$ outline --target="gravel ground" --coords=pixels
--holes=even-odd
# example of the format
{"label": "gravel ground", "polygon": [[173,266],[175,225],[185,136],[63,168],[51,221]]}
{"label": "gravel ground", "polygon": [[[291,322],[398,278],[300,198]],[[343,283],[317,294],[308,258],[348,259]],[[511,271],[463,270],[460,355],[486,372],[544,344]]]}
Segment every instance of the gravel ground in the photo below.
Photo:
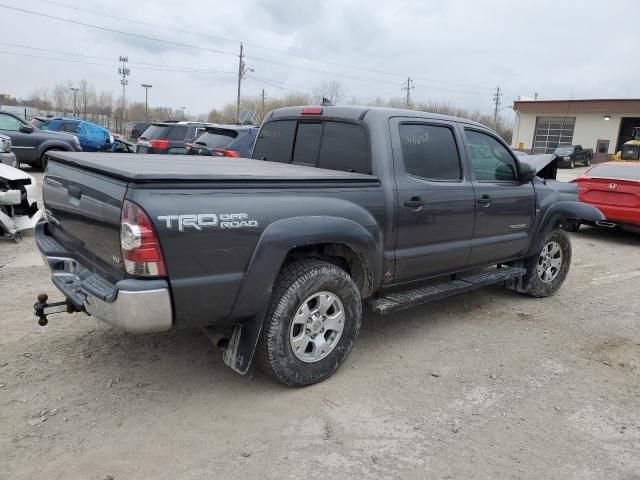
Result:
{"label": "gravel ground", "polygon": [[[423,478],[640,479],[640,276],[639,233],[584,228],[573,236],[574,258],[568,280],[556,296],[541,300],[524,297],[500,288],[489,288],[385,317],[365,313],[361,335],[349,360],[333,378],[319,385],[301,389],[284,388],[257,372],[241,377],[224,366],[221,355],[200,331],[180,331],[141,336],[128,335],[82,314],[54,317],[47,328],[37,326],[30,309],[38,292],[54,292],[29,233],[20,245],[0,240],[0,459],[0,479],[46,479],[357,478]],[[565,179],[578,171],[560,173]]]}

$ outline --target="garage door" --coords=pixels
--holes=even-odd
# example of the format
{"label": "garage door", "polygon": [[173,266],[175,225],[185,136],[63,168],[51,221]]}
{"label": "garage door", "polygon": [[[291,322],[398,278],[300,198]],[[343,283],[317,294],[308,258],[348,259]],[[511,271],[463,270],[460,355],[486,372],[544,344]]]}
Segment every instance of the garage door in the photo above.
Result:
{"label": "garage door", "polygon": [[533,146],[533,153],[539,154],[552,153],[558,147],[572,144],[575,122],[575,117],[537,117]]}

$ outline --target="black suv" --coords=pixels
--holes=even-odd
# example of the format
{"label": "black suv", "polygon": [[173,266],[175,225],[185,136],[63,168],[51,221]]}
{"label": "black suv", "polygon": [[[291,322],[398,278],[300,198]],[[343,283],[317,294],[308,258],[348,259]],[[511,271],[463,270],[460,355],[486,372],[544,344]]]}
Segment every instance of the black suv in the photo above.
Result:
{"label": "black suv", "polygon": [[67,133],[44,131],[39,129],[20,116],[7,111],[0,111],[0,133],[11,138],[12,150],[14,152],[19,163],[44,168],[47,162],[48,152],[53,150],[74,151],[82,151],[79,141],[77,136]]}
{"label": "black suv", "polygon": [[209,156],[216,156],[239,157],[250,158],[259,128],[258,126],[244,125],[223,125],[208,128],[191,142],[185,144],[187,154]]}
{"label": "black suv", "polygon": [[197,136],[204,132],[211,124],[196,122],[164,122],[150,124],[139,138],[138,136],[136,151],[137,153],[152,154],[186,154],[185,143],[191,141]]}

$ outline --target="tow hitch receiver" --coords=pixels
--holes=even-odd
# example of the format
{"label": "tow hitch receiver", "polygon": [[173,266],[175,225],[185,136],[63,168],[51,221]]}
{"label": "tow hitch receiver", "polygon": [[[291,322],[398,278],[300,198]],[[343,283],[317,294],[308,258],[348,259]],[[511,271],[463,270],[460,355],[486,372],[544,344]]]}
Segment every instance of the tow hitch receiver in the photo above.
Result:
{"label": "tow hitch receiver", "polygon": [[48,324],[48,315],[63,313],[70,313],[79,312],[78,308],[67,300],[59,302],[47,303],[48,299],[48,294],[42,293],[37,296],[37,301],[34,305],[34,312],[38,320],[38,325],[45,326]]}

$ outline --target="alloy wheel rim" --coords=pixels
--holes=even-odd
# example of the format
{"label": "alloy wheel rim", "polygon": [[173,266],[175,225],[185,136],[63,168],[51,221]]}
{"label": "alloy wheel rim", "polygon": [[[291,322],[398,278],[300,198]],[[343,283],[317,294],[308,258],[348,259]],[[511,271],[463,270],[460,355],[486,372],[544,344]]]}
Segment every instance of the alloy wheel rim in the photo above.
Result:
{"label": "alloy wheel rim", "polygon": [[556,279],[560,272],[563,259],[561,245],[555,241],[551,241],[544,246],[538,259],[537,272],[540,279],[545,283],[551,283]]}
{"label": "alloy wheel rim", "polygon": [[289,337],[291,349],[296,357],[300,360],[307,363],[314,363],[320,361],[331,353],[337,345],[343,332],[345,323],[345,311],[341,301],[334,293],[323,291],[308,297],[298,308],[291,324]]}

